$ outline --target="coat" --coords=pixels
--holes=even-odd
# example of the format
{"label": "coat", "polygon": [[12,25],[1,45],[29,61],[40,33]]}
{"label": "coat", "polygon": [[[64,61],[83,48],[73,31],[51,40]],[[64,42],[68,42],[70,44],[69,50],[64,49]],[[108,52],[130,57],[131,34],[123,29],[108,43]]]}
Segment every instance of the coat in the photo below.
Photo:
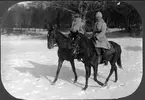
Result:
{"label": "coat", "polygon": [[76,20],[78,21],[73,21],[72,24],[71,31],[75,32],[78,31],[80,33],[84,34],[84,24],[81,20],[81,19]]}
{"label": "coat", "polygon": [[106,34],[107,25],[106,24],[102,18],[101,20],[100,20],[95,23],[93,35],[97,38],[96,40],[95,47],[108,49],[112,48],[110,46],[110,44],[107,39],[105,34]]}

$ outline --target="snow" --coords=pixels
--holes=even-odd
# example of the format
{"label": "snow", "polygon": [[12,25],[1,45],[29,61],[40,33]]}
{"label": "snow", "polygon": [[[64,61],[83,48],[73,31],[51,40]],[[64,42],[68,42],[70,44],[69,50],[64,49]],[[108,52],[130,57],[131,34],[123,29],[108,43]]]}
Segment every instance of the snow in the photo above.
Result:
{"label": "snow", "polygon": [[[76,70],[78,75],[78,79],[77,83],[73,83],[74,75],[70,66],[71,66],[69,62],[65,61],[59,75],[59,77],[55,85],[51,85],[56,73],[58,57],[57,56],[57,47],[50,50],[47,49],[47,44],[46,40],[40,40],[36,39],[30,40],[24,40],[17,38],[13,39],[9,37],[1,36],[1,65],[2,65],[1,69],[2,76],[1,74],[3,84],[5,88],[9,93],[15,97],[25,99],[39,100],[52,99],[106,99],[110,99],[124,97],[130,95],[135,92],[139,85],[141,81],[143,68],[142,63],[142,38],[109,38],[109,40],[115,41],[121,45],[122,49],[122,60],[123,70],[118,68],[118,82],[115,83],[113,82],[115,77],[113,73],[106,87],[100,87],[97,83],[93,81],[93,71],[89,79],[88,84],[89,85],[86,91],[81,90],[85,84],[85,74],[84,65],[76,60],[75,61]],[[110,69],[110,65],[107,66],[99,65],[99,73],[98,78],[101,82],[105,82],[105,80],[109,73]]]}
{"label": "snow", "polygon": [[25,2],[20,2],[16,4],[27,6],[28,3],[32,3],[32,1],[23,1]]}
{"label": "snow", "polygon": [[[28,3],[32,3],[32,1],[26,1],[17,3],[18,5],[22,5],[26,7],[28,7]],[[15,6],[16,5],[12,5],[12,6],[8,8],[8,11],[12,10]]]}

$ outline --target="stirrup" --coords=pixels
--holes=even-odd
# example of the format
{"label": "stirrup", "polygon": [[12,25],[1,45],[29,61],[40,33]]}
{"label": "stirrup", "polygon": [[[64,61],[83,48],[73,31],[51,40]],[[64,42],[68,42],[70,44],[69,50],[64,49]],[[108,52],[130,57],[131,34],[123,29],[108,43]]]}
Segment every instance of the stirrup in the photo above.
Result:
{"label": "stirrup", "polygon": [[108,65],[108,61],[107,60],[103,60],[104,65]]}
{"label": "stirrup", "polygon": [[79,62],[83,61],[82,58],[80,58],[76,60],[80,61]]}

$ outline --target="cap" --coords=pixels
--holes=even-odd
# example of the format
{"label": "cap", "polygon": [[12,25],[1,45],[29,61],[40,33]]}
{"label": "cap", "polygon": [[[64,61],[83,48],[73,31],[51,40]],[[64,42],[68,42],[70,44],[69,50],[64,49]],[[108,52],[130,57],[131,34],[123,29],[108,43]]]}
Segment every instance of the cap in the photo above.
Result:
{"label": "cap", "polygon": [[80,15],[79,14],[75,14],[74,17],[80,17]]}
{"label": "cap", "polygon": [[101,12],[97,12],[96,15],[96,17],[101,17],[102,19],[102,13]]}

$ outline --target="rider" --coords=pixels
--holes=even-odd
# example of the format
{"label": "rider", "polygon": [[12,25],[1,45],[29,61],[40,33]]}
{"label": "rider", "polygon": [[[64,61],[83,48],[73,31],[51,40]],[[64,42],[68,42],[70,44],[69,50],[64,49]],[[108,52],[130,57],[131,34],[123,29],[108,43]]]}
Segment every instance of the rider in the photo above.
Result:
{"label": "rider", "polygon": [[[74,37],[75,39],[76,35],[75,33],[78,33],[76,32],[83,34],[85,33],[85,29],[83,21],[80,15],[80,13],[76,12],[74,16],[74,21],[73,19],[72,25],[70,31],[69,37],[72,41]],[[78,55],[77,59],[80,61],[81,61],[81,57],[80,59]]]}
{"label": "rider", "polygon": [[74,16],[74,21],[73,19],[72,25],[70,30],[72,34],[78,31],[80,33],[84,34],[85,33],[84,28],[84,24],[81,17],[79,13],[76,13]]}
{"label": "rider", "polygon": [[105,34],[106,34],[107,25],[106,24],[102,17],[102,13],[101,12],[97,12],[96,14],[96,18],[97,20],[94,27],[93,34],[93,38],[94,36],[96,41],[95,46],[96,48],[97,46],[96,50],[98,55],[98,58],[100,63],[102,58],[101,51],[102,49],[103,51],[103,60],[104,58],[103,64],[104,62],[106,66],[108,62],[106,58],[106,51],[110,49],[111,47],[109,42],[108,42]]}

